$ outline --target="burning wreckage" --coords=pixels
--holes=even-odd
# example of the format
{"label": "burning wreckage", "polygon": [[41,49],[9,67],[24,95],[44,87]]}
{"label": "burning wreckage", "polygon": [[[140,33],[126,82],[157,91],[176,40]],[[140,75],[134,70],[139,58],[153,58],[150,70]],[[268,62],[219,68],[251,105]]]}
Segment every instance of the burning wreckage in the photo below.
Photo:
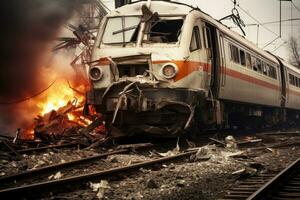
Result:
{"label": "burning wreckage", "polygon": [[[197,73],[192,74],[186,67],[185,59],[190,59],[190,43],[188,39],[192,25],[186,17],[191,7],[184,5],[171,4],[167,2],[145,2],[141,1],[121,7],[111,12],[102,19],[96,36],[83,26],[76,27],[69,24],[76,38],[65,38],[53,50],[57,50],[76,45],[81,45],[81,53],[75,58],[71,64],[76,73],[76,87],[72,87],[69,82],[60,85],[59,89],[52,86],[54,93],[69,94],[65,100],[54,95],[41,106],[42,111],[35,121],[34,127],[25,134],[27,138],[31,137],[46,138],[71,134],[78,131],[100,133],[105,136],[109,132],[123,135],[144,134],[168,137],[177,136],[187,131],[193,124],[196,109],[200,105],[204,105],[204,97],[208,93],[201,87],[197,87],[205,80],[200,80]],[[169,11],[172,6],[177,9],[176,15],[170,15]],[[191,66],[196,69],[200,66]]]}

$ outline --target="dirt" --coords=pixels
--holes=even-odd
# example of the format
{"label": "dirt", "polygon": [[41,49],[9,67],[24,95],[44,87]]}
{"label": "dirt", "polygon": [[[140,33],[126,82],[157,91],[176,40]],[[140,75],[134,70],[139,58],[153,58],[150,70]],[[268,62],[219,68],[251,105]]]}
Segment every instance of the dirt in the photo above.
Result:
{"label": "dirt", "polygon": [[[218,147],[214,145],[208,145],[202,148],[198,155],[200,159],[196,156],[172,163],[171,162],[145,169],[141,168],[137,171],[97,180],[85,184],[72,191],[43,197],[43,199],[146,199],[205,199],[205,200],[221,198],[229,189],[240,181],[259,173],[277,172],[282,169],[300,156],[300,149],[298,145],[292,145],[274,148],[253,148],[266,146],[269,147],[273,145],[284,144],[291,142],[300,141],[300,136],[296,135],[289,136],[279,135],[265,135],[261,134],[256,136],[264,140],[259,144],[254,144],[248,147],[230,148]],[[1,160],[1,175],[10,174],[20,171],[49,164],[76,159],[98,153],[96,150],[82,150],[66,149],[55,152],[51,151],[34,155],[27,155],[18,161],[5,161]],[[64,176],[75,174],[88,172],[136,163],[159,157],[157,153],[148,151],[141,154],[137,153],[114,155],[110,156],[103,160],[92,164],[82,169],[73,170],[62,172]],[[161,149],[156,151],[163,153]],[[22,168],[22,164],[28,166]],[[39,162],[40,166],[36,166]]]}

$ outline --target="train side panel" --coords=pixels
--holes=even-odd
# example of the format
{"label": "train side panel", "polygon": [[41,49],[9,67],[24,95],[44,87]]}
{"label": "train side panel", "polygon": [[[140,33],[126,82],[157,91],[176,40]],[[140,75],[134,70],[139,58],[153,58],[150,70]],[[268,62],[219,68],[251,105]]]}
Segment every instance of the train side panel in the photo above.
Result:
{"label": "train side panel", "polygon": [[[276,75],[275,76],[276,78],[268,76],[268,72],[264,72],[255,71],[254,68],[255,62],[250,60],[252,55],[259,56],[237,43],[230,39],[231,38],[223,37],[224,43],[223,49],[224,48],[226,62],[226,66],[222,66],[223,68],[222,72],[225,77],[225,81],[221,82],[220,88],[219,98],[221,99],[252,104],[265,105],[269,106],[280,107],[280,91],[281,87],[280,82],[280,78],[278,72],[278,66],[275,64],[272,65],[274,67]],[[248,65],[245,63],[246,59],[245,60],[246,54],[249,54],[250,58]],[[235,54],[236,58],[232,55],[234,52],[238,52]],[[260,60],[264,60],[262,57]],[[271,64],[267,66],[271,66]]]}

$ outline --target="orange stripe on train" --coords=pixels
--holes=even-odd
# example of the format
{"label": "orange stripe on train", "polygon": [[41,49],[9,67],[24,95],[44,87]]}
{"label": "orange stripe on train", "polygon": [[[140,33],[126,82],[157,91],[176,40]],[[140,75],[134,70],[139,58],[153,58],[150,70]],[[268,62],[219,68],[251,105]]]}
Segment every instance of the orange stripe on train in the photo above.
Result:
{"label": "orange stripe on train", "polygon": [[[179,71],[176,77],[175,76],[175,81],[181,80],[183,78],[195,71],[201,71],[210,72],[211,67],[210,64],[201,62],[193,61],[182,61],[178,60],[174,61],[160,60],[162,61],[154,61],[153,64],[164,64],[169,62],[173,63],[177,65],[179,69]],[[265,87],[271,89],[276,90],[280,90],[280,86],[265,81],[248,75],[237,71],[232,69],[222,67],[221,73],[225,74],[234,78],[236,78],[253,84]]]}

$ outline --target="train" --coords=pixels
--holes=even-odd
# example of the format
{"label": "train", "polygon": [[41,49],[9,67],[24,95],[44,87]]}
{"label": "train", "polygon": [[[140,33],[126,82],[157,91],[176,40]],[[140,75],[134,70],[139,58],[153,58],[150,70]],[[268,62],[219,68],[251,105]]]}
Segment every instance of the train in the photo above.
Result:
{"label": "train", "polygon": [[105,16],[100,25],[92,52],[90,64],[87,71],[92,86],[87,95],[87,104],[95,107],[98,112],[103,114],[106,123],[124,132],[128,135],[141,133],[157,136],[177,136],[191,131],[199,133],[207,127],[218,128],[235,126],[240,127],[246,127],[250,125],[255,127],[270,126],[287,123],[295,123],[299,120],[300,100],[300,70],[282,59],[260,48],[209,15],[199,9],[183,3],[168,1],[148,1],[134,2],[115,9]]}

